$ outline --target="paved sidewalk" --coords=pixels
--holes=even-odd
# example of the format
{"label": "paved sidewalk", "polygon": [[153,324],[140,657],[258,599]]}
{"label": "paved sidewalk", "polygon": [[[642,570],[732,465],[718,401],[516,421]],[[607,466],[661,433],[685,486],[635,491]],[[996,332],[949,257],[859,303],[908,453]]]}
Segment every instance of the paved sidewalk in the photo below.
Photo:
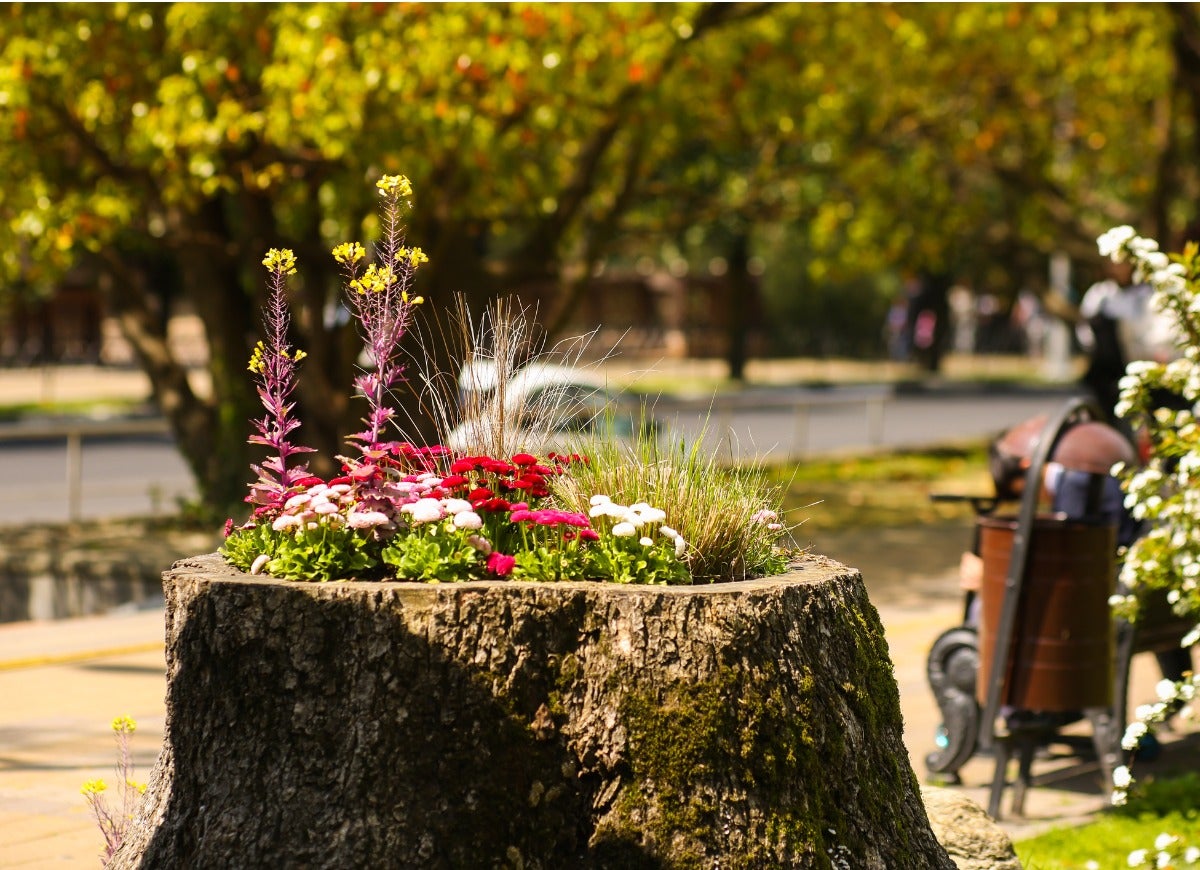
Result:
{"label": "paved sidewalk", "polygon": [[[163,611],[159,608],[85,619],[0,625],[0,777],[0,868],[96,868],[104,843],[79,791],[82,782],[100,776],[114,786],[115,745],[109,722],[117,715],[129,715],[139,723],[133,742],[137,778],[146,780],[162,740],[164,709]],[[933,747],[933,737],[940,718],[925,680],[925,655],[935,636],[958,619],[960,606],[953,572],[945,566],[908,583],[881,586],[871,597],[881,615],[896,670],[905,722],[905,741],[918,778],[925,779],[923,758]],[[1005,819],[1002,824],[1016,839],[1046,827],[1084,821],[1107,805],[1107,796],[1100,788],[1096,766],[1061,760],[1035,763],[1038,786],[1028,794],[1026,819]],[[984,805],[992,768],[988,759],[974,759],[963,769],[963,791]],[[1149,700],[1155,678],[1152,658],[1135,664],[1134,702]],[[884,549],[906,546],[895,532]],[[940,558],[943,563],[955,546],[948,541]],[[828,542],[835,549],[843,544],[834,535]]]}
{"label": "paved sidewalk", "polygon": [[158,609],[52,622],[7,623],[0,626],[0,733],[0,868],[93,868],[99,866],[104,842],[79,790],[88,779],[103,778],[110,785],[109,799],[115,798],[116,743],[109,724],[117,715],[129,715],[139,725],[132,742],[136,778],[145,782],[161,744],[164,722],[165,676],[163,610]]}

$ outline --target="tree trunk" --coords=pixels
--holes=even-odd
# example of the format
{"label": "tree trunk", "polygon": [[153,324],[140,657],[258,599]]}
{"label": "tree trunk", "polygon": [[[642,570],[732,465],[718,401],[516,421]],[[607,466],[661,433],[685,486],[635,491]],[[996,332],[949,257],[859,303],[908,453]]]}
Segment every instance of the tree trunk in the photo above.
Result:
{"label": "tree trunk", "polygon": [[898,692],[881,626],[858,572],[814,556],[783,577],[699,587],[651,587],[593,583],[290,583],[240,574],[214,555],[184,560],[165,574],[168,679],[165,741],[139,814],[111,867],[683,868],[754,867],[953,868],[930,828],[904,744]]}
{"label": "tree trunk", "polygon": [[755,295],[754,279],[749,272],[749,241],[747,230],[739,230],[735,236],[730,251],[726,292],[728,300],[726,329],[727,341],[727,360],[730,379],[744,383],[746,376],[745,370],[748,358],[748,335],[751,311]]}

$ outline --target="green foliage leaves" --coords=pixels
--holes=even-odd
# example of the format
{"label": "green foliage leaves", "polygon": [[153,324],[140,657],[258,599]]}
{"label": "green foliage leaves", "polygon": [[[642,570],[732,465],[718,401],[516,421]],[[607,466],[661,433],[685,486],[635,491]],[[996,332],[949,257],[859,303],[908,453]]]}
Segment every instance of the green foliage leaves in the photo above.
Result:
{"label": "green foliage leaves", "polygon": [[479,551],[468,542],[467,536],[441,524],[431,524],[427,527],[394,537],[381,551],[381,560],[393,569],[394,577],[423,581],[460,581],[485,579],[484,562]]}
{"label": "green foliage leaves", "polygon": [[261,555],[268,557],[258,570],[283,579],[323,582],[351,578],[367,579],[379,564],[379,547],[364,534],[351,529],[324,524],[314,529],[307,528],[286,534],[274,533],[269,525],[234,530],[227,538],[220,551],[234,566],[250,572]]}
{"label": "green foliage leaves", "polygon": [[589,551],[587,576],[601,577],[618,583],[671,584],[690,583],[691,579],[686,564],[675,557],[667,545],[645,546],[634,538],[619,538],[605,537],[600,545]]}
{"label": "green foliage leaves", "polygon": [[[1153,7],[947,5],[849,6],[782,5],[770,9],[536,4],[381,7],[375,5],[204,4],[9,7],[1,65],[5,170],[30,181],[31,196],[5,192],[5,217],[36,216],[43,227],[69,229],[71,239],[104,239],[126,226],[155,235],[151,213],[169,202],[191,206],[224,193],[277,193],[311,178],[360,177],[368,169],[395,172],[397,162],[451,214],[491,222],[498,234],[520,239],[559,213],[569,221],[602,219],[632,183],[645,204],[634,223],[664,229],[697,216],[668,206],[693,200],[702,214],[803,221],[826,274],[846,274],[865,254],[877,263],[911,259],[938,266],[962,257],[948,244],[946,226],[984,238],[998,219],[1026,241],[1063,227],[1065,207],[1106,211],[1145,201],[1172,121],[1160,101],[1170,92],[1171,56],[1165,49],[1172,25]],[[340,235],[353,234],[362,199],[325,193]],[[31,231],[33,217],[8,228],[31,244],[44,234]],[[88,188],[102,178],[118,183],[93,194]],[[445,184],[423,184],[435,171]]]}

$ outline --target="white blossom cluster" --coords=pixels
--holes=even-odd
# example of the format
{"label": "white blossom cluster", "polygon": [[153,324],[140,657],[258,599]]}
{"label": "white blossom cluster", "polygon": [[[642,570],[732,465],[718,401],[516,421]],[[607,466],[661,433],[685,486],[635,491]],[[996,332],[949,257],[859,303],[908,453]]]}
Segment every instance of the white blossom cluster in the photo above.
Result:
{"label": "white blossom cluster", "polygon": [[[1151,449],[1150,461],[1141,469],[1120,469],[1126,494],[1125,504],[1134,517],[1145,522],[1149,531],[1130,547],[1122,566],[1122,583],[1132,594],[1115,598],[1113,603],[1131,613],[1139,588],[1166,589],[1179,612],[1195,611],[1200,603],[1200,425],[1197,421],[1197,405],[1200,399],[1200,259],[1194,249],[1173,257],[1161,252],[1156,241],[1141,237],[1129,225],[1111,229],[1097,240],[1100,254],[1134,265],[1136,279],[1145,281],[1154,289],[1149,305],[1171,318],[1179,343],[1180,357],[1170,361],[1131,361],[1122,380],[1116,413],[1145,434]],[[1156,407],[1157,397],[1167,393],[1179,398],[1182,409]]]}
{"label": "white blossom cluster", "polygon": [[1132,868],[1173,868],[1200,865],[1200,847],[1184,845],[1179,837],[1168,833],[1161,833],[1155,839],[1153,849],[1142,848],[1130,852],[1127,858],[1127,865]]}
{"label": "white blossom cluster", "polygon": [[682,558],[686,550],[686,541],[674,528],[662,524],[666,518],[665,512],[646,503],[640,502],[627,506],[616,503],[607,495],[599,494],[591,497],[589,515],[591,519],[607,518],[612,523],[611,534],[616,537],[632,537],[642,532],[639,537],[639,543],[646,547],[654,546],[654,540],[644,531],[653,531],[653,527],[657,526],[658,534],[672,542],[676,558]]}
{"label": "white blossom cluster", "polygon": [[[1145,467],[1113,469],[1122,478],[1127,509],[1145,524],[1146,532],[1126,550],[1120,576],[1127,593],[1109,599],[1117,610],[1135,619],[1138,600],[1147,590],[1162,590],[1177,614],[1200,615],[1200,425],[1196,419],[1200,403],[1200,248],[1190,243],[1182,254],[1166,255],[1154,240],[1138,236],[1131,226],[1113,228],[1098,238],[1099,252],[1115,261],[1131,263],[1135,280],[1151,285],[1150,306],[1170,319],[1179,352],[1174,360],[1140,360],[1129,363],[1120,384],[1120,399],[1114,411],[1138,432],[1150,450]],[[1187,717],[1200,680],[1190,673],[1182,684],[1163,679],[1156,688],[1157,702],[1140,706],[1122,741],[1123,748],[1132,752],[1145,735],[1176,713]],[[1168,866],[1162,861],[1185,860],[1190,864],[1200,859],[1200,848],[1181,849],[1178,841],[1164,833],[1152,850],[1140,849],[1129,855],[1129,867]],[[1127,766],[1114,770],[1112,803],[1122,805],[1134,780]],[[1200,639],[1200,624],[1183,640],[1186,647]],[[1173,397],[1172,408],[1161,407],[1164,394]]]}
{"label": "white blossom cluster", "polygon": [[[1200,682],[1200,676],[1189,674],[1179,683],[1167,679],[1161,680],[1156,686],[1157,702],[1140,705],[1134,711],[1135,720],[1129,723],[1122,738],[1121,745],[1126,752],[1134,752],[1145,736],[1176,714],[1185,719],[1191,719],[1195,713],[1191,703],[1195,700]],[[1115,806],[1125,806],[1134,781],[1130,769],[1124,765],[1113,769],[1111,803]]]}

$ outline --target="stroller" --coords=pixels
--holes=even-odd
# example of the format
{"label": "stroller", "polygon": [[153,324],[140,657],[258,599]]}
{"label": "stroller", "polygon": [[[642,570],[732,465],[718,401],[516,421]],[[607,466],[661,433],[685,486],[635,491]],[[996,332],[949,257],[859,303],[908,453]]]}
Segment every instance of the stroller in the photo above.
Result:
{"label": "stroller", "polygon": [[[1121,757],[1120,741],[1124,732],[1130,661],[1135,652],[1178,648],[1188,624],[1160,613],[1133,625],[1112,617],[1107,600],[1115,589],[1118,525],[1109,491],[1116,483],[1106,472],[1124,450],[1135,456],[1126,438],[1104,424],[1095,403],[1074,398],[1047,419],[1024,423],[1026,455],[1012,468],[998,467],[993,453],[994,496],[935,495],[934,499],[970,502],[976,514],[972,552],[982,564],[980,588],[965,591],[962,624],[946,630],[934,641],[927,660],[927,678],[942,715],[934,750],[924,759],[930,776],[941,782],[960,783],[959,770],[977,753],[996,757],[988,813],[998,819],[1011,757],[1019,762],[1012,800],[1013,814],[1021,815],[1037,749],[1058,742],[1082,755],[1094,753],[1108,782]],[[1048,513],[1038,505],[1048,488],[1047,474],[1057,475],[1067,503]],[[1073,496],[1063,485],[1063,468],[1089,466],[1094,470],[1081,473]],[[1062,728],[1085,718],[1091,725],[1091,740],[1060,733]]]}

